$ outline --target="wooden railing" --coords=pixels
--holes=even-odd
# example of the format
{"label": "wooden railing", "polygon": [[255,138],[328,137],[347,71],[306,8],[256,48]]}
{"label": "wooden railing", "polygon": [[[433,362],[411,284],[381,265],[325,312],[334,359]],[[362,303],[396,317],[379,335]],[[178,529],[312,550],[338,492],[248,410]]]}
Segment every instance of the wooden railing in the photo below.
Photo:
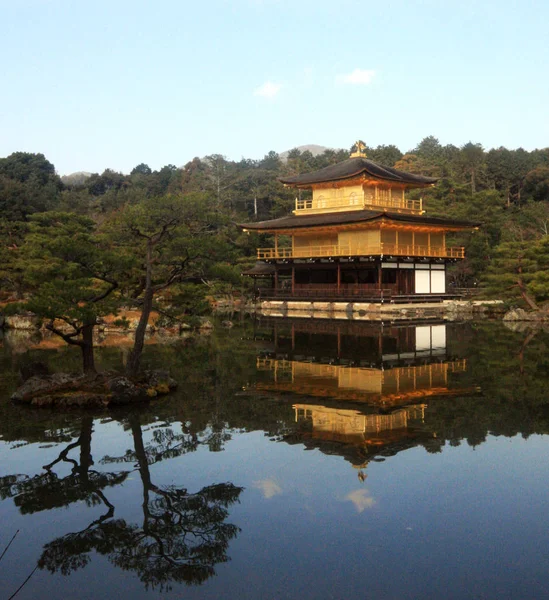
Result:
{"label": "wooden railing", "polygon": [[415,245],[408,245],[382,243],[370,246],[331,245],[324,245],[295,248],[259,248],[256,253],[259,260],[298,258],[312,258],[354,256],[371,256],[375,255],[396,256],[447,258],[464,258],[464,247],[446,247]]}
{"label": "wooden railing", "polygon": [[323,212],[329,209],[362,209],[364,206],[364,202],[363,197],[357,196],[355,197],[345,196],[341,197],[328,199],[314,200],[312,199],[300,200],[296,198],[295,203],[295,213],[308,213]]}
{"label": "wooden railing", "polygon": [[365,208],[370,208],[416,214],[423,214],[422,199],[416,200],[412,200],[400,197],[371,197],[367,198],[362,194],[349,195],[333,198],[296,199],[294,214],[308,214],[348,210],[361,210]]}
{"label": "wooden railing", "polygon": [[423,212],[422,205],[422,199],[414,200],[393,198],[385,199],[374,199],[370,198],[365,200],[364,204],[366,208],[371,207],[385,209],[394,209],[396,212],[403,211],[420,214]]}
{"label": "wooden railing", "polygon": [[420,245],[408,245],[381,243],[381,251],[383,255],[410,256],[423,256],[430,257],[453,258],[464,258],[464,247],[447,247]]}

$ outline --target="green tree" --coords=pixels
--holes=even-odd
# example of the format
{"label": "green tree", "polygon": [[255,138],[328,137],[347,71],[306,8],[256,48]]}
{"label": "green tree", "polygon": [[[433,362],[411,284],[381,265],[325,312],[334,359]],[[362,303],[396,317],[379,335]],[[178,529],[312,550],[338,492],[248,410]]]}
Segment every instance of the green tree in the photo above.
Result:
{"label": "green tree", "polygon": [[461,147],[459,158],[459,162],[464,173],[469,179],[472,195],[477,191],[477,187],[479,175],[483,168],[485,163],[485,154],[482,145],[469,142]]}
{"label": "green tree", "polygon": [[403,155],[401,151],[394,145],[378,145],[375,149],[370,151],[368,158],[383,165],[392,167],[401,159]]}
{"label": "green tree", "polygon": [[547,270],[549,266],[549,237],[545,236],[536,241],[522,240],[503,242],[495,249],[494,257],[489,267],[485,278],[487,290],[489,293],[498,297],[512,299],[520,297],[530,309],[537,311],[545,307],[545,303],[549,300],[549,275]]}
{"label": "green tree", "polygon": [[134,261],[134,267],[125,274],[124,287],[130,300],[139,304],[141,315],[136,331],[134,344],[126,368],[128,376],[135,377],[139,370],[145,335],[155,297],[160,291],[182,282],[199,279],[203,276],[206,264],[216,260],[219,249],[223,244],[221,232],[215,224],[220,222],[216,210],[203,194],[182,196],[167,196],[160,198],[149,198],[139,204],[127,206],[113,217],[106,227],[112,242],[119,253]]}
{"label": "green tree", "polygon": [[150,167],[146,164],[144,163],[140,163],[140,164],[133,168],[129,175],[133,175],[138,174],[145,175],[151,175],[152,171]]}
{"label": "green tree", "polygon": [[13,220],[24,220],[33,213],[54,209],[58,201],[60,190],[64,187],[60,179],[56,174],[54,165],[47,160],[43,154],[36,154],[21,152],[16,152],[7,157],[0,160],[0,213],[4,219]]}
{"label": "green tree", "polygon": [[21,259],[21,247],[28,229],[28,224],[23,222],[4,220],[0,220],[0,281],[3,291],[8,291],[15,294],[15,297],[19,300],[23,299],[24,287],[24,275],[26,267],[25,261]]}
{"label": "green tree", "polygon": [[116,312],[117,300],[113,293],[119,286],[113,275],[120,266],[123,257],[111,250],[108,242],[97,234],[94,222],[89,218],[69,213],[49,212],[33,215],[30,220],[29,229],[19,256],[19,264],[23,264],[25,283],[31,291],[31,298],[23,304],[29,310],[46,320],[46,329],[59,336],[68,344],[78,346],[82,351],[83,369],[86,373],[95,372],[93,330],[100,317]]}
{"label": "green tree", "polygon": [[438,139],[431,135],[423,139],[413,151],[414,154],[423,159],[434,163],[439,162],[443,149]]}
{"label": "green tree", "polygon": [[524,190],[535,202],[544,201],[549,202],[549,167],[539,167],[532,170],[526,174],[524,182]]}

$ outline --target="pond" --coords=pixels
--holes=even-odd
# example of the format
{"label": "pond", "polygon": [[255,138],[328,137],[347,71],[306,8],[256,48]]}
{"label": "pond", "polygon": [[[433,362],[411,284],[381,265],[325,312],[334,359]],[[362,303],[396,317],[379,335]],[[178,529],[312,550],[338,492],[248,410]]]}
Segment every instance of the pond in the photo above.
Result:
{"label": "pond", "polygon": [[[177,392],[135,410],[61,413],[15,406],[9,400],[22,368],[35,360],[47,361],[53,369],[77,369],[79,356],[70,349],[12,335],[0,339],[0,598],[39,598],[401,598],[540,598],[549,596],[549,354],[549,333],[511,331],[499,323],[432,323],[408,324],[265,319],[237,321],[232,329],[218,328],[210,335],[147,345],[144,362],[149,367],[168,367],[180,384]],[[101,368],[122,368],[128,348],[119,342],[100,348],[97,361]]]}

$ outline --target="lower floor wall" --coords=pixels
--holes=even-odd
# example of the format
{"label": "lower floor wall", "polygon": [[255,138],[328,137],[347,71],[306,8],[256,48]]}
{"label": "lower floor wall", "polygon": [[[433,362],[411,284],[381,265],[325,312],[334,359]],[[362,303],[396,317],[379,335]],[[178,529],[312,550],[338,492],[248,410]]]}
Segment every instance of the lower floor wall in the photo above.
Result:
{"label": "lower floor wall", "polygon": [[272,289],[281,292],[291,292],[301,295],[306,294],[307,290],[318,292],[324,290],[331,293],[335,291],[343,293],[363,291],[366,295],[377,290],[385,290],[394,295],[431,294],[446,294],[446,264],[438,262],[410,262],[384,261],[379,259],[365,262],[323,262],[311,263],[275,264],[275,271],[272,281]]}

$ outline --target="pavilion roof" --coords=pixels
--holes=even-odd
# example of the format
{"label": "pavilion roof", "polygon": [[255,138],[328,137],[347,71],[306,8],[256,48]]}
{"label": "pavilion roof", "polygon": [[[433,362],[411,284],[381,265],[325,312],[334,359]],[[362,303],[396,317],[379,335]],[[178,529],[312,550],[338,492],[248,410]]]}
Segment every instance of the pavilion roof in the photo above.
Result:
{"label": "pavilion roof", "polygon": [[481,223],[420,215],[415,215],[368,210],[355,210],[351,211],[305,215],[291,215],[271,220],[239,224],[243,229],[251,231],[272,231],[338,225],[355,224],[374,221],[380,219],[417,225],[427,225],[445,227],[452,229],[474,229]]}
{"label": "pavilion roof", "polygon": [[324,168],[314,172],[288,177],[279,178],[280,182],[289,186],[303,186],[353,178],[358,176],[364,174],[374,179],[391,182],[421,186],[425,186],[436,183],[437,178],[427,177],[422,175],[412,174],[390,167],[381,165],[363,157],[353,157],[341,162]]}

